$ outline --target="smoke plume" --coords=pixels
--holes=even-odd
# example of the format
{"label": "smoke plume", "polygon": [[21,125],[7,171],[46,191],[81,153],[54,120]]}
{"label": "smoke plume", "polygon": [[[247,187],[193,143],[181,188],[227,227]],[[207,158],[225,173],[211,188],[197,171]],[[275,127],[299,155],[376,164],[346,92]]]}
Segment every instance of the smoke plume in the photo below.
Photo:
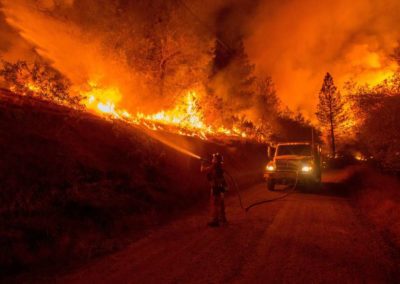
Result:
{"label": "smoke plume", "polygon": [[[296,1],[260,0],[255,1],[233,0],[203,1],[188,0],[183,2],[193,11],[186,10],[181,1],[169,1],[181,10],[179,15],[172,15],[180,18],[182,29],[187,28],[189,34],[194,32],[193,27],[212,38],[216,35],[230,45],[238,38],[244,39],[245,48],[260,77],[271,76],[277,88],[277,93],[281,100],[293,110],[301,110],[311,119],[314,115],[319,90],[326,72],[330,72],[339,88],[347,81],[354,80],[363,83],[375,84],[391,75],[397,68],[390,56],[400,37],[400,0],[329,0],[325,1],[315,0]],[[162,1],[155,1],[55,0],[1,0],[3,17],[0,16],[1,37],[0,56],[6,60],[31,59],[40,56],[48,61],[80,88],[99,86],[109,89],[108,96],[112,93],[114,102],[120,100],[123,107],[133,110],[156,97],[143,83],[137,58],[131,56],[133,50],[141,48],[140,35],[146,21],[155,15],[146,14],[147,7]],[[220,89],[225,90],[224,81],[226,77],[216,75]],[[187,49],[193,54],[196,48],[204,48],[196,42]],[[213,58],[200,58],[194,53],[195,62],[206,62]],[[218,71],[222,74],[226,69],[223,65]],[[206,43],[208,36],[200,35]],[[196,77],[184,70],[188,77]],[[159,20],[162,25],[163,19],[160,15]]]}
{"label": "smoke plume", "polygon": [[265,1],[259,7],[257,13],[249,23],[249,30],[250,34],[246,42],[247,50],[251,58],[256,64],[257,71],[262,74],[271,74],[276,84],[279,95],[283,102],[293,109],[299,109],[305,112],[309,117],[313,117],[318,95],[324,74],[329,71],[333,76],[336,84],[341,88],[347,80],[354,80],[363,83],[375,84],[391,75],[396,68],[395,64],[390,59],[390,55],[395,47],[400,36],[400,1],[396,0],[330,0],[326,1],[312,0],[298,1],[294,0],[278,1]]}
{"label": "smoke plume", "polygon": [[[5,16],[5,21],[18,32],[20,39],[25,45],[30,45],[33,51],[52,64],[52,66],[68,77],[79,90],[103,88],[105,92],[96,92],[97,97],[101,100],[103,95],[108,100],[118,103],[122,98],[122,93],[125,94],[123,103],[126,108],[135,109],[134,106],[138,104],[139,98],[129,95],[138,93],[145,94],[141,89],[140,81],[130,69],[123,57],[104,46],[104,34],[92,31],[89,23],[84,23],[81,16],[72,7],[74,3],[72,0],[44,0],[38,1],[17,0],[13,1],[3,1],[2,10]],[[9,58],[4,55],[5,60]]]}

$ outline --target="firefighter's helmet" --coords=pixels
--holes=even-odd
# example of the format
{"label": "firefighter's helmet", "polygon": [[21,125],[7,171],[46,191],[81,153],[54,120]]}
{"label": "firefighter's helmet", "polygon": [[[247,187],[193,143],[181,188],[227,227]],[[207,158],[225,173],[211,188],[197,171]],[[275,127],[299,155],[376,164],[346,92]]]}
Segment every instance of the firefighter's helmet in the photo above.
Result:
{"label": "firefighter's helmet", "polygon": [[223,162],[223,156],[219,153],[214,153],[212,156],[212,163],[218,164],[222,164]]}

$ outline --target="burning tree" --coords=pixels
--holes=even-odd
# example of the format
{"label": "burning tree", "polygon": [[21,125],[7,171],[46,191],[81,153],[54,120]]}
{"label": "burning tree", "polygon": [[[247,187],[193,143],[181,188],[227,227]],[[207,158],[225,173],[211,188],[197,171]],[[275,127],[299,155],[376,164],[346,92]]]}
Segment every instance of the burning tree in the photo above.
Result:
{"label": "burning tree", "polygon": [[357,87],[355,84],[349,91],[350,97],[354,114],[357,118],[357,123],[355,127],[357,134],[357,139],[359,144],[363,149],[367,153],[375,158],[383,167],[395,169],[400,169],[400,134],[398,130],[398,123],[400,120],[400,73],[395,74],[375,87],[368,86]]}
{"label": "burning tree", "polygon": [[368,113],[359,133],[359,139],[366,147],[369,153],[385,167],[400,170],[400,148],[399,144],[400,140],[400,134],[398,130],[398,123],[400,120],[400,95],[396,96],[388,96],[384,97],[382,103],[376,108]]}
{"label": "burning tree", "polygon": [[321,142],[321,135],[320,131],[316,130],[312,123],[308,120],[300,113],[295,113],[287,108],[279,113],[273,126],[273,132],[271,138],[272,141],[294,141],[292,142],[301,141],[310,141],[312,137],[312,129],[314,133],[314,138],[316,142]]}
{"label": "burning tree", "polygon": [[213,72],[209,86],[216,94],[224,99],[226,107],[231,109],[232,111],[231,115],[225,118],[227,124],[231,119],[239,114],[243,114],[243,112],[250,109],[253,105],[253,97],[257,90],[256,77],[254,73],[255,66],[250,61],[246,52],[242,38],[238,39],[230,50],[222,49],[222,46],[217,45],[214,61]]}
{"label": "burning tree", "polygon": [[[182,92],[205,84],[209,75],[214,45],[213,36],[203,31],[203,27],[193,20],[193,16],[186,11],[178,1],[132,1],[120,4],[120,8],[111,13],[118,19],[113,23],[112,30],[106,34],[110,36],[106,43],[110,49],[124,55],[130,68],[139,74],[148,89],[149,94],[163,103],[173,103]],[[114,25],[118,27],[119,32],[115,33]]]}
{"label": "burning tree", "polygon": [[62,75],[62,74],[45,63],[34,62],[31,66],[25,61],[18,61],[14,63],[3,61],[2,69],[0,69],[0,76],[2,76],[8,85],[10,90],[16,93],[29,96],[35,96],[63,104],[66,104],[72,106],[79,106],[82,97],[78,95],[70,95],[70,81]]}
{"label": "burning tree", "polygon": [[276,90],[271,77],[267,77],[262,79],[257,78],[256,83],[256,92],[254,98],[254,106],[256,114],[256,119],[258,123],[260,131],[265,138],[269,138],[273,133],[279,114],[280,102],[276,94]]}
{"label": "burning tree", "polygon": [[[28,64],[24,62],[5,65],[2,72],[11,89],[22,95],[36,96],[75,107],[81,103],[87,110],[106,117],[144,125],[152,129],[172,129],[176,132],[203,137],[209,135],[225,135],[239,137],[268,139],[274,131],[272,126],[279,115],[275,92],[270,79],[258,80],[254,73],[254,66],[247,54],[244,43],[245,35],[241,21],[234,21],[238,12],[243,13],[240,3],[232,8],[228,4],[217,11],[206,6],[202,0],[188,1],[187,6],[180,1],[148,0],[126,1],[112,1],[106,5],[97,5],[95,0],[72,1],[68,6],[56,5],[49,10],[39,5],[22,5],[17,7],[31,14],[36,21],[26,22],[21,16],[16,22],[24,23],[14,28],[20,31],[41,51],[38,55],[44,62],[54,62],[53,68],[43,63]],[[55,42],[52,37],[55,30],[60,40]],[[79,92],[79,96],[72,96],[69,89]],[[11,12],[15,7],[10,3],[8,8]],[[71,83],[62,74],[68,77]]]}
{"label": "burning tree", "polygon": [[332,76],[328,72],[324,78],[323,84],[319,96],[319,101],[316,114],[319,121],[323,126],[329,130],[329,135],[332,156],[335,157],[336,153],[336,138],[337,132],[346,120],[346,117],[344,109],[344,102],[341,97],[340,93],[334,83]]}

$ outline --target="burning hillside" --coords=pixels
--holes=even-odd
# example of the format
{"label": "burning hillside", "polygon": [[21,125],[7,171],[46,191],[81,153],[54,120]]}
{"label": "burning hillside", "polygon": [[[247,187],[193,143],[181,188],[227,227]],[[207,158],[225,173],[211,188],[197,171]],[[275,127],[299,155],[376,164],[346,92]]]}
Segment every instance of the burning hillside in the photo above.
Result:
{"label": "burning hillside", "polygon": [[[31,53],[27,52],[16,55],[25,62],[39,62],[56,70],[57,76],[50,78],[39,72],[28,63],[23,66],[10,78],[6,78],[5,84],[16,93],[38,96],[59,103],[81,107],[105,117],[124,120],[129,123],[142,125],[151,129],[163,129],[184,135],[195,136],[205,139],[212,136],[227,137],[265,141],[271,137],[281,108],[272,82],[268,76],[255,77],[254,67],[247,56],[243,42],[243,38],[239,37],[234,45],[227,45],[216,38],[215,32],[209,30],[200,21],[193,21],[193,15],[186,6],[174,1],[144,1],[95,4],[92,0],[78,1],[36,1],[18,0],[14,1],[2,1],[2,10],[7,27],[17,31],[19,38],[32,46]],[[206,19],[212,18],[221,5],[200,8],[193,2],[198,12]],[[20,76],[27,68],[31,76]]]}
{"label": "burning hillside", "polygon": [[[145,114],[141,112],[131,113],[126,110],[117,107],[117,102],[122,96],[118,88],[114,87],[110,88],[104,88],[100,87],[94,82],[88,82],[88,90],[76,90],[70,89],[68,80],[55,70],[48,66],[37,63],[30,67],[26,62],[19,61],[15,64],[5,63],[0,73],[6,79],[9,89],[17,95],[35,97],[70,107],[92,112],[102,117],[110,119],[121,120],[127,123],[142,126],[152,130],[166,130],[183,135],[190,136],[196,136],[202,139],[207,139],[208,136],[225,136],[245,138],[249,136],[244,132],[235,127],[228,129],[222,126],[208,125],[205,123],[203,110],[200,104],[200,97],[198,92],[194,91],[190,91],[184,92],[183,96],[178,99],[172,109],[162,110],[153,114]],[[251,138],[259,140],[263,137],[253,137]]]}
{"label": "burning hillside", "polygon": [[[192,136],[196,136],[202,139],[207,139],[208,136],[224,135],[225,136],[245,138],[249,136],[243,131],[241,131],[237,128],[228,129],[220,126],[207,125],[204,121],[204,114],[199,103],[199,94],[195,91],[187,91],[186,95],[179,99],[173,109],[162,110],[154,114],[145,114],[139,112],[133,115],[126,110],[117,109],[112,101],[108,100],[105,102],[100,101],[96,96],[89,92],[86,107],[93,110],[97,113],[101,115],[110,117],[114,119],[121,119],[132,124],[141,125],[153,130],[167,130],[178,133],[182,135]],[[106,90],[106,92],[118,92],[114,90]],[[251,137],[255,139],[258,137]],[[262,138],[259,136],[258,140]]]}
{"label": "burning hillside", "polygon": [[[357,114],[348,99],[355,90],[346,90],[347,86],[368,84],[378,87],[397,73],[398,64],[391,55],[397,44],[398,33],[389,28],[398,20],[398,14],[386,13],[388,8],[397,12],[398,2],[387,0],[384,5],[378,0],[365,5],[359,0],[350,5],[342,1],[332,9],[326,9],[326,3],[314,11],[312,0],[301,3],[290,1],[286,4],[272,3],[268,1],[201,1],[197,0],[181,1],[152,1],[42,0],[38,1],[20,0],[1,0],[0,25],[4,26],[10,45],[0,50],[1,57],[9,63],[2,69],[3,85],[18,94],[40,97],[61,104],[89,111],[106,118],[119,120],[153,130],[162,130],[203,139],[231,137],[256,141],[307,140],[318,118],[315,114],[319,89],[318,82],[326,71],[332,69],[339,92],[345,90],[341,106],[346,114],[338,130],[338,136],[355,138]],[[287,25],[282,23],[297,17],[292,13],[303,9],[307,16],[300,25],[292,21]],[[385,13],[376,23],[367,16],[360,19],[356,15],[362,7],[364,15]],[[332,17],[324,17],[324,22],[320,24],[319,15],[324,15],[333,10]],[[318,59],[314,54],[323,46],[328,46]],[[340,23],[345,17],[344,26],[332,25],[337,18]],[[289,30],[294,32],[293,37],[282,37]],[[264,13],[271,10],[271,16],[267,22]],[[348,8],[348,16],[342,15],[343,7]],[[296,46],[292,41],[299,42],[298,49],[287,47]],[[325,134],[324,125],[320,125]]]}

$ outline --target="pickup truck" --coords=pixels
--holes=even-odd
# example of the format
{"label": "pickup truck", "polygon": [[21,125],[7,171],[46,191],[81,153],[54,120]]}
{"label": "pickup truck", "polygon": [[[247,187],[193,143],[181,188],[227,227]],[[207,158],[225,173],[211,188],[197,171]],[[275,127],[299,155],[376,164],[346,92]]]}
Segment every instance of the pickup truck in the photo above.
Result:
{"label": "pickup truck", "polygon": [[319,145],[307,142],[296,142],[294,143],[279,143],[274,147],[268,147],[268,156],[270,161],[266,166],[264,173],[264,177],[267,183],[267,188],[272,191],[274,191],[277,184],[293,185],[299,183],[306,185],[308,187],[315,187],[321,185],[321,149]]}

